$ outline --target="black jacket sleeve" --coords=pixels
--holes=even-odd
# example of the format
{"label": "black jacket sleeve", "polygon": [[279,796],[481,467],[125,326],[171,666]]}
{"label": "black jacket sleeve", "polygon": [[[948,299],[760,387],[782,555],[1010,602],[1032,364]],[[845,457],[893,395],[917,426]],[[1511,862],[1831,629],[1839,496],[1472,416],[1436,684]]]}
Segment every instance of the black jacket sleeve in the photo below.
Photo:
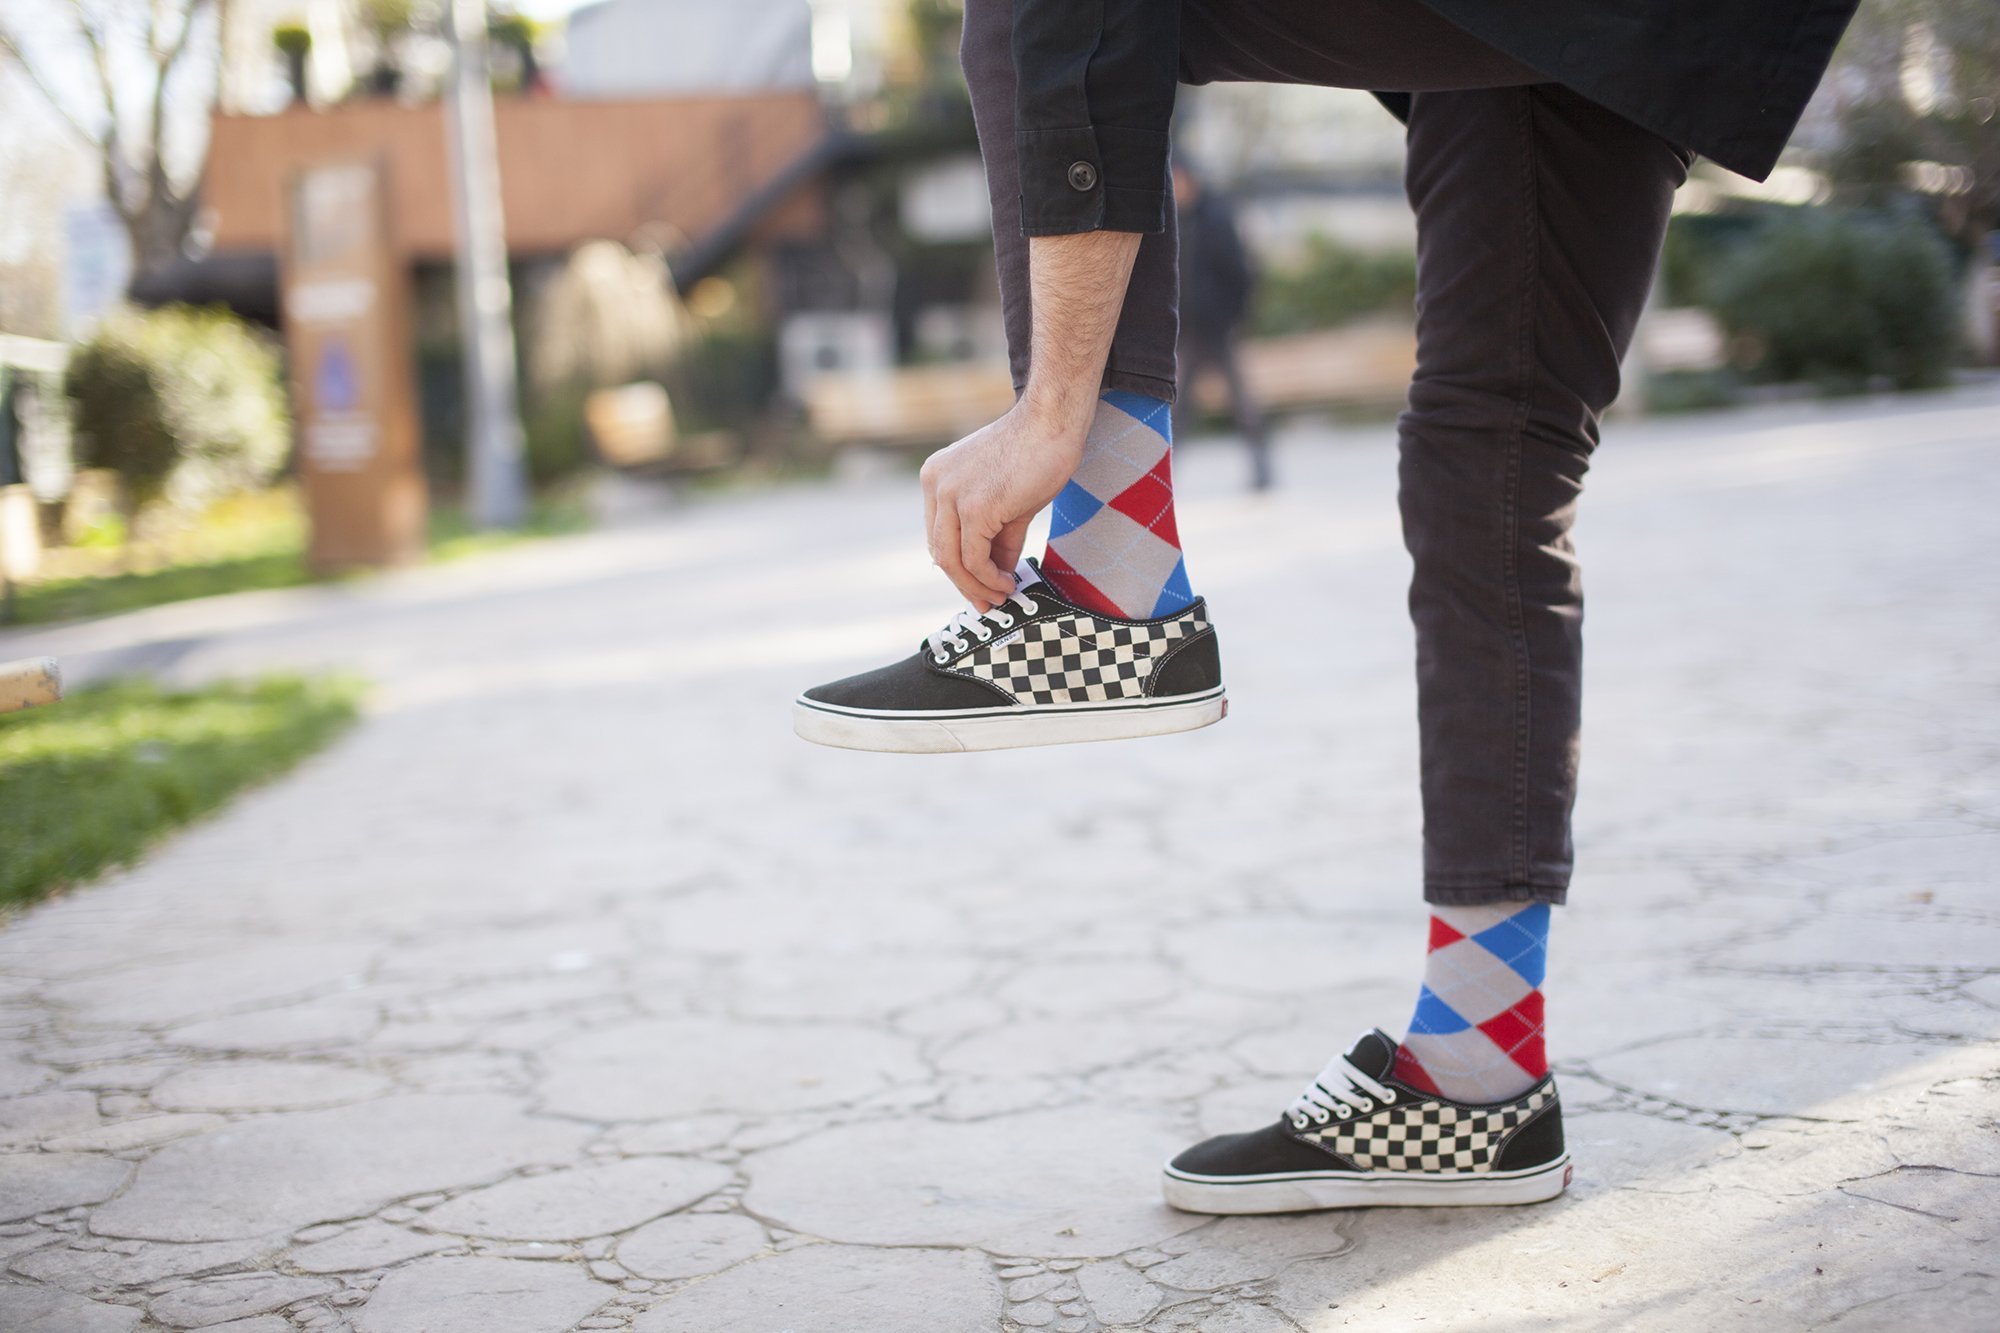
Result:
{"label": "black jacket sleeve", "polygon": [[1176,0],[1014,0],[1013,53],[1016,72],[1016,145],[1020,171],[1022,232],[1031,237],[1103,230],[1150,233],[1163,232],[1170,203],[1169,136],[1179,65],[1179,5]]}

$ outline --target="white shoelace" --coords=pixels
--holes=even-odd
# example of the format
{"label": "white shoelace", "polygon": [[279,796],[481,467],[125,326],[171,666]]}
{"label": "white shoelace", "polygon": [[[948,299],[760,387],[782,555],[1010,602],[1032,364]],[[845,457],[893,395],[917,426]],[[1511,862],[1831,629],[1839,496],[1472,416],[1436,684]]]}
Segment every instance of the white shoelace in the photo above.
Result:
{"label": "white shoelace", "polygon": [[1355,1113],[1372,1110],[1377,1102],[1388,1104],[1396,1100],[1396,1091],[1364,1073],[1342,1056],[1336,1056],[1313,1082],[1286,1108],[1285,1115],[1290,1118],[1295,1129],[1303,1131],[1313,1124],[1325,1126],[1336,1117],[1345,1121]]}
{"label": "white shoelace", "polygon": [[1011,629],[1017,622],[1015,617],[1007,608],[1011,605],[1019,608],[1024,615],[1032,616],[1038,613],[1039,605],[1029,594],[1028,589],[1039,581],[1025,560],[1016,572],[1017,588],[1003,604],[985,612],[977,612],[968,607],[957,612],[945,626],[928,636],[925,642],[934,662],[941,665],[949,660],[950,652],[962,652],[971,646],[967,636],[981,643],[989,642],[996,633]]}
{"label": "white shoelace", "polygon": [[970,647],[967,636],[983,643],[991,640],[997,632],[1004,632],[1017,624],[1016,619],[1007,609],[1008,605],[1018,606],[1023,614],[1031,616],[1038,612],[1039,605],[1022,591],[1010,595],[1007,603],[983,613],[968,608],[958,611],[945,626],[928,636],[925,642],[934,662],[941,665],[949,660],[950,652],[961,652]]}

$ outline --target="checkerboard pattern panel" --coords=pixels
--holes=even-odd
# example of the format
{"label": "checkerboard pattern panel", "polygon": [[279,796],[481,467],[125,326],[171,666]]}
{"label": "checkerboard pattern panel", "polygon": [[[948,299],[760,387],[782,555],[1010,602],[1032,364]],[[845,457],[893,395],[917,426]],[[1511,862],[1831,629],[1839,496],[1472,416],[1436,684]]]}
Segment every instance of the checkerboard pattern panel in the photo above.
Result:
{"label": "checkerboard pattern panel", "polygon": [[1060,614],[1030,622],[966,653],[952,669],[997,684],[1024,705],[1053,705],[1118,701],[1141,698],[1156,663],[1180,643],[1206,630],[1210,623],[1198,611],[1149,624],[1127,624],[1082,614]]}
{"label": "checkerboard pattern panel", "polygon": [[1421,1172],[1489,1172],[1506,1138],[1555,1097],[1553,1089],[1545,1086],[1516,1102],[1496,1108],[1464,1108],[1434,1101],[1395,1103],[1349,1121],[1339,1121],[1304,1135],[1352,1162],[1358,1169]]}

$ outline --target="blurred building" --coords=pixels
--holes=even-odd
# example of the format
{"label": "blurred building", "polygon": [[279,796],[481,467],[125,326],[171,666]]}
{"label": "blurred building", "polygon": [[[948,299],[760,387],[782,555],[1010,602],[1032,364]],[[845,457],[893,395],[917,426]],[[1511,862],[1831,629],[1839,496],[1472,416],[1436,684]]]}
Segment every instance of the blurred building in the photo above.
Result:
{"label": "blurred building", "polygon": [[[606,0],[581,8],[534,53],[547,77],[510,93],[506,50],[496,48],[496,121],[508,250],[519,290],[529,293],[578,246],[603,239],[664,257],[679,296],[709,282],[696,313],[727,307],[764,329],[771,377],[794,399],[826,372],[879,372],[907,362],[1002,357],[984,200],[969,112],[944,40],[911,26],[903,0],[740,0],[724,7],[686,0]],[[224,38],[226,72],[204,179],[203,252],[134,291],[141,301],[220,301],[259,321],[279,322],[278,263],[289,183],[305,166],[368,157],[386,164],[394,243],[418,289],[418,336],[448,343],[456,316],[444,281],[454,246],[442,110],[435,96],[450,55],[435,36],[418,30],[384,40],[361,24],[358,0],[238,0]],[[271,40],[278,23],[303,23],[313,35],[300,79]],[[439,393],[449,393],[450,357],[438,353]]]}

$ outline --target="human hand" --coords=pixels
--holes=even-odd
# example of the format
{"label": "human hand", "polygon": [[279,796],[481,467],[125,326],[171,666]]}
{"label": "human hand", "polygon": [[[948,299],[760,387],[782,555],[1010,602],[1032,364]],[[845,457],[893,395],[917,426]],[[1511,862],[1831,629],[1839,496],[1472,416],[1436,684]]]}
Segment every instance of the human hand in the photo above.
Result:
{"label": "human hand", "polygon": [[1029,522],[1062,488],[1080,462],[1089,419],[1071,423],[1035,410],[1025,398],[998,420],[932,455],[920,470],[930,556],[973,607],[981,612],[1002,604],[1015,590],[1013,571],[1019,561]]}

